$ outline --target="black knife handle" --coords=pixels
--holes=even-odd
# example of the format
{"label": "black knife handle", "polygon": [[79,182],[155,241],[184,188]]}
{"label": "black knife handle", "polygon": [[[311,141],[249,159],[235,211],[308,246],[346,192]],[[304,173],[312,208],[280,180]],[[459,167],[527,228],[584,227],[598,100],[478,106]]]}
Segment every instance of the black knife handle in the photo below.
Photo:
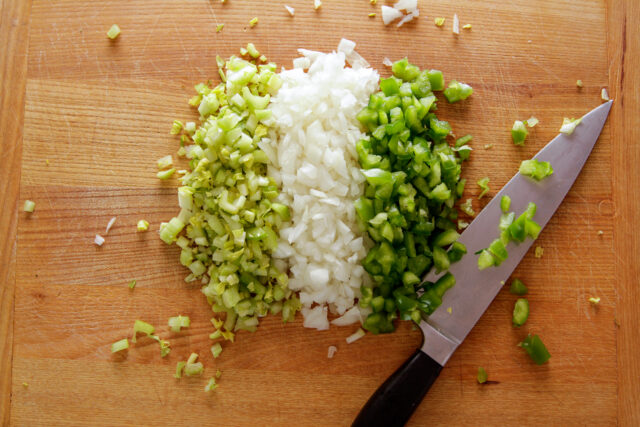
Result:
{"label": "black knife handle", "polygon": [[363,407],[351,427],[373,427],[377,426],[394,427],[404,426],[429,389],[435,381],[442,370],[442,366],[419,349],[380,386]]}

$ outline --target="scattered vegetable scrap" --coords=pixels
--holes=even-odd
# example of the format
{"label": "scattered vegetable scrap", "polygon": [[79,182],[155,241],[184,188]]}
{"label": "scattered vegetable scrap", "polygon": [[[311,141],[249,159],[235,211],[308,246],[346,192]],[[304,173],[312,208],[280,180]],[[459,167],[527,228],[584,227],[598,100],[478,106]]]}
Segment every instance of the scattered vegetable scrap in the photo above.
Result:
{"label": "scattered vegetable scrap", "polygon": [[211,377],[208,382],[205,386],[204,390],[205,392],[209,392],[215,390],[218,386],[216,383],[215,378]]}
{"label": "scattered vegetable scrap", "polygon": [[513,125],[511,132],[513,143],[516,145],[524,145],[525,138],[527,137],[528,133],[524,122],[516,120]]}
{"label": "scattered vegetable scrap", "polygon": [[258,23],[259,21],[258,17],[253,17],[249,22],[249,24],[251,28],[255,27]]}
{"label": "scattered vegetable scrap", "polygon": [[201,375],[204,370],[203,364],[200,362],[196,362],[198,355],[197,353],[191,353],[187,361],[184,365],[184,374],[187,376],[192,376]]}
{"label": "scattered vegetable scrap", "polygon": [[486,383],[486,382],[488,378],[485,368],[481,367],[478,368],[477,378],[477,382],[480,384]]}
{"label": "scattered vegetable scrap", "polygon": [[333,357],[337,351],[337,347],[336,347],[332,345],[328,347],[328,353],[327,357],[330,359],[333,358]]}
{"label": "scattered vegetable scrap", "polygon": [[148,230],[149,226],[149,222],[145,220],[142,219],[137,222],[137,231],[139,232],[143,232]]}
{"label": "scattered vegetable scrap", "polygon": [[536,246],[534,253],[534,255],[536,258],[540,258],[542,257],[544,252],[544,248],[540,246]]}
{"label": "scattered vegetable scrap", "polygon": [[434,20],[435,25],[439,27],[442,27],[444,24],[446,19],[443,17],[436,17]]}
{"label": "scattered vegetable scrap", "polygon": [[529,314],[529,303],[527,299],[523,298],[520,298],[516,301],[513,312],[512,322],[514,326],[519,327],[525,323],[528,318]]}
{"label": "scattered vegetable scrap", "polygon": [[489,184],[490,179],[488,177],[484,177],[477,181],[477,185],[481,188],[481,191],[478,196],[478,199],[480,199],[490,191]]}
{"label": "scattered vegetable scrap", "polygon": [[134,289],[137,283],[137,281],[136,280],[132,280],[128,283],[128,287],[131,289]]}
{"label": "scattered vegetable scrap", "polygon": [[102,246],[105,241],[105,239],[101,236],[98,234],[96,234],[94,239],[94,243],[98,246]]}
{"label": "scattered vegetable scrap", "polygon": [[468,30],[472,29],[472,24],[467,24],[463,26],[463,29],[467,29]]}
{"label": "scattered vegetable scrap", "polygon": [[[383,23],[387,25],[399,18],[402,18],[397,25],[397,28],[419,16],[419,12],[417,4],[417,0],[400,0],[391,7],[383,5],[381,8]],[[401,10],[404,10],[408,13],[405,15]]]}
{"label": "scattered vegetable scrap", "polygon": [[111,352],[114,353],[124,350],[129,348],[129,342],[127,338],[124,338],[112,344],[111,348]]}
{"label": "scattered vegetable scrap", "polygon": [[579,88],[583,88],[583,84],[582,79],[581,81],[580,79],[576,81],[576,86]]}
{"label": "scattered vegetable scrap", "polygon": [[454,14],[453,18],[452,31],[454,34],[459,35],[459,19],[457,14]]}
{"label": "scattered vegetable scrap", "polygon": [[519,169],[519,173],[525,176],[533,178],[534,180],[539,181],[553,174],[553,169],[550,163],[545,161],[539,161],[535,159],[522,161]]}
{"label": "scattered vegetable scrap", "polygon": [[607,101],[611,100],[610,99],[608,92],[606,88],[602,88],[601,93],[601,99],[606,102]]}
{"label": "scattered vegetable scrap", "polygon": [[184,316],[178,315],[180,316],[169,318],[168,322],[168,326],[169,326],[171,331],[174,332],[180,332],[181,328],[188,328],[190,325],[190,319],[188,316]]}
{"label": "scattered vegetable scrap", "polygon": [[593,305],[598,305],[600,303],[601,299],[600,297],[591,297],[587,300]]}
{"label": "scattered vegetable scrap", "polygon": [[520,279],[514,278],[510,286],[510,292],[513,294],[521,296],[526,294],[528,293],[528,289]]}
{"label": "scattered vegetable scrap", "polygon": [[531,358],[536,364],[541,365],[548,361],[549,358],[551,357],[546,347],[538,335],[533,335],[529,334],[518,346],[524,349]]}
{"label": "scattered vegetable scrap", "polygon": [[107,33],[108,38],[112,40],[116,39],[119,35],[120,35],[121,31],[120,27],[116,24],[113,24],[110,28]]}
{"label": "scattered vegetable scrap", "polygon": [[354,333],[345,339],[348,344],[350,344],[361,338],[365,336],[366,333],[365,332],[362,328],[358,328],[358,330]]}
{"label": "scattered vegetable scrap", "polygon": [[224,27],[225,24],[223,23],[216,25],[216,32],[218,33],[222,31]]}
{"label": "scattered vegetable scrap", "polygon": [[295,9],[294,8],[287,5],[284,5],[285,8],[289,14],[289,15],[293,17],[295,13]]}
{"label": "scattered vegetable scrap", "polygon": [[564,133],[568,135],[571,135],[574,131],[576,127],[580,124],[581,120],[582,119],[574,119],[564,118],[563,123],[559,131],[560,133]]}
{"label": "scattered vegetable scrap", "polygon": [[23,211],[29,213],[33,213],[35,209],[36,203],[30,200],[27,200],[24,202]]}
{"label": "scattered vegetable scrap", "polygon": [[116,217],[112,217],[109,221],[106,227],[105,234],[109,234],[108,233],[116,221]]}
{"label": "scattered vegetable scrap", "polygon": [[320,8],[322,5],[322,1],[320,0],[314,0],[314,9],[316,10],[320,9]]}

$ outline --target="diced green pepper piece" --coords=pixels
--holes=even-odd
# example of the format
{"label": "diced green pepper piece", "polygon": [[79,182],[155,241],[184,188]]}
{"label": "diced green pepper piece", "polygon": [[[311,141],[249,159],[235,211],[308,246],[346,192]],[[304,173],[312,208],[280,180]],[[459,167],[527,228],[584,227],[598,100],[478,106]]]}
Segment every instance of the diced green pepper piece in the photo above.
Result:
{"label": "diced green pepper piece", "polygon": [[541,365],[548,361],[551,356],[546,347],[538,335],[533,335],[529,334],[518,346],[522,347],[536,364]]}
{"label": "diced green pepper piece", "polygon": [[520,279],[514,278],[510,286],[510,292],[513,294],[521,296],[526,294],[528,293],[528,289]]}
{"label": "diced green pepper piece", "polygon": [[552,174],[553,174],[553,169],[550,163],[545,161],[539,161],[535,159],[521,161],[522,162],[520,166],[519,171],[522,175],[528,176],[532,178],[537,181],[539,181]]}
{"label": "diced green pepper piece", "polygon": [[507,213],[509,211],[511,202],[511,198],[507,195],[503,195],[501,199],[500,204],[501,209],[503,213]]}
{"label": "diced green pepper piece", "polygon": [[472,87],[466,84],[455,81],[457,80],[452,80],[447,88],[443,92],[446,98],[449,103],[453,103],[468,98],[473,92]]}

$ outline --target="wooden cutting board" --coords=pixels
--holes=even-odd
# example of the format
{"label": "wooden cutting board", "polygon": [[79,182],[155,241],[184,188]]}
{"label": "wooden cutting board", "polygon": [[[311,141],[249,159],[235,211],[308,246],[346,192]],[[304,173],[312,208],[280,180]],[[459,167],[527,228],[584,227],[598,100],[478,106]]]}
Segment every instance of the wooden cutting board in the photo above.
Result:
{"label": "wooden cutting board", "polygon": [[[177,140],[168,133],[172,120],[196,118],[187,104],[195,83],[216,78],[215,56],[229,57],[250,41],[281,66],[290,67],[298,48],[331,51],[343,36],[357,42],[357,49],[384,77],[389,73],[382,61],[406,56],[418,66],[443,69],[446,78],[471,83],[475,92],[469,100],[453,105],[439,102],[439,116],[451,122],[457,135],[474,134],[473,153],[464,173],[470,184],[465,193],[479,210],[488,200],[477,201],[475,180],[488,175],[494,195],[516,171],[520,161],[531,156],[556,134],[563,117],[579,117],[599,104],[601,87],[618,97],[612,116],[577,182],[537,243],[545,252],[538,260],[531,250],[514,274],[530,287],[531,317],[524,328],[513,329],[510,318],[515,298],[505,288],[444,369],[441,376],[411,419],[410,425],[639,425],[639,363],[632,344],[638,342],[638,243],[632,219],[638,213],[638,159],[639,6],[634,0],[616,0],[420,1],[420,18],[400,28],[382,25],[379,6],[365,0],[327,1],[315,12],[312,0],[288,1],[296,16],[290,17],[281,2],[228,0],[123,1],[103,0],[98,2],[2,0],[1,40],[6,41],[2,61],[0,197],[6,204],[2,215],[0,343],[0,418],[6,426],[75,425],[348,425],[377,386],[421,343],[420,333],[404,322],[393,335],[367,336],[350,346],[344,342],[355,326],[319,332],[302,328],[300,319],[284,326],[278,318],[265,318],[256,334],[241,333],[215,362],[209,352],[210,309],[196,285],[183,283],[187,271],[178,264],[178,250],[159,241],[155,229],[177,212],[175,179],[163,183],[155,178],[155,159],[177,151]],[[141,338],[125,355],[111,355],[109,344],[130,334],[135,318],[151,322],[171,344],[171,355],[161,360],[156,342]],[[552,356],[549,364],[536,367],[516,345],[530,331],[542,336]],[[204,378],[173,379],[175,363],[197,351],[207,370]],[[541,120],[522,148],[510,143],[510,125],[533,115]],[[190,315],[192,327],[179,335],[167,332],[166,319],[177,314]],[[94,246],[93,239],[114,215],[117,219],[102,248]],[[219,389],[211,395],[203,392],[204,383],[218,369],[222,370]],[[452,35],[451,24],[454,12],[473,29]],[[492,384],[478,385],[475,378],[478,367],[485,366]],[[114,43],[104,35],[114,22],[123,32]],[[147,218],[153,231],[136,234],[136,221]],[[20,209],[26,198],[38,203],[31,216]],[[448,18],[442,29],[432,23],[437,15]],[[329,345],[339,348],[333,360],[326,357]],[[596,308],[587,301],[592,295],[602,299]],[[260,19],[255,29],[247,25],[254,15]],[[133,292],[126,284],[138,280]]]}

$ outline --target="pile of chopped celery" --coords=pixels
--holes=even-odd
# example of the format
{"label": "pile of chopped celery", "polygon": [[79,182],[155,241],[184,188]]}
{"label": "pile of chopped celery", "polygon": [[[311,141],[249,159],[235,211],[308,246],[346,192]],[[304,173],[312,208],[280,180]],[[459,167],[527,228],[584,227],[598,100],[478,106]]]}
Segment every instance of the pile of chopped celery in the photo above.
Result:
{"label": "pile of chopped celery", "polygon": [[202,289],[215,313],[226,313],[225,321],[218,324],[219,328],[213,336],[233,340],[235,331],[241,329],[255,331],[260,317],[281,312],[284,322],[292,320],[300,306],[298,298],[287,286],[287,274],[278,270],[272,262],[271,253],[276,248],[279,228],[283,220],[289,220],[289,210],[287,206],[274,202],[279,193],[275,181],[267,175],[268,157],[257,145],[273,122],[269,108],[270,98],[282,85],[274,63],[257,64],[265,61],[252,43],[241,51],[246,54],[248,59],[233,56],[225,62],[218,56],[217,61],[222,83],[212,88],[205,84],[196,85],[197,94],[188,102],[200,112],[200,126],[190,123],[174,125],[175,133],[182,132],[180,153],[189,159],[189,169],[180,179],[182,184],[178,189],[179,215],[160,226],[160,238],[168,244],[174,243],[181,248],[180,262],[191,271],[186,278],[186,282],[199,281],[204,285]]}
{"label": "pile of chopped celery", "polygon": [[[363,262],[363,266],[373,279],[374,287],[363,287],[359,305],[373,309],[364,322],[364,328],[376,334],[394,331],[393,320],[399,316],[405,320],[419,321],[422,313],[431,314],[441,303],[442,294],[456,282],[452,274],[446,274],[435,283],[422,282],[422,276],[434,265],[436,272],[445,271],[466,253],[466,248],[456,241],[459,236],[456,227],[457,212],[454,205],[463,193],[465,180],[460,178],[462,161],[469,157],[471,136],[462,137],[455,146],[450,146],[446,139],[452,131],[448,122],[439,120],[434,113],[436,98],[432,91],[445,89],[442,72],[435,70],[421,70],[405,58],[392,65],[393,76],[380,81],[381,91],[371,95],[368,105],[358,114],[358,118],[371,137],[358,141],[356,148],[362,171],[367,181],[365,195],[355,202],[357,216],[375,244]],[[452,102],[463,99],[471,94],[471,87],[453,81],[448,90],[448,100]]]}

